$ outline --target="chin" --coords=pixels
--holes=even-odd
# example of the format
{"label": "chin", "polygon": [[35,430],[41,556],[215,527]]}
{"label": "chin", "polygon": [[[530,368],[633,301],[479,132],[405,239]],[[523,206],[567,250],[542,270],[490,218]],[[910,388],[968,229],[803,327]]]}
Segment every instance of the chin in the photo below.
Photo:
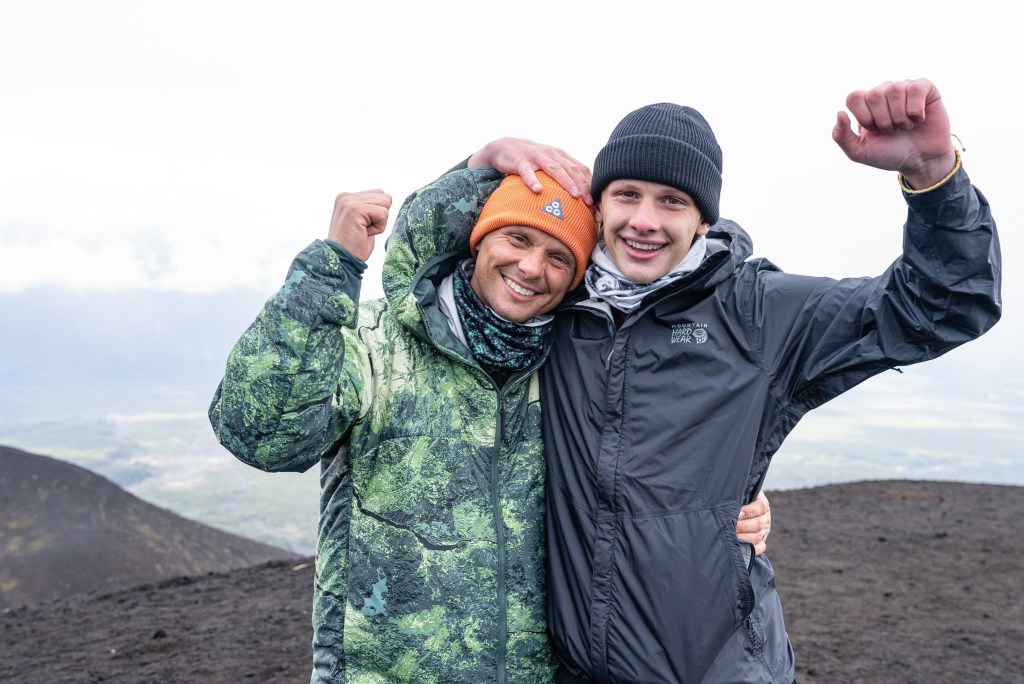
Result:
{"label": "chin", "polygon": [[533,318],[540,314],[536,313],[530,314],[523,314],[519,311],[516,315],[508,316],[503,316],[508,320],[518,324],[524,324]]}
{"label": "chin", "polygon": [[641,285],[647,284],[656,280],[667,273],[670,269],[659,268],[655,266],[650,266],[640,269],[635,269],[630,272],[624,272],[624,275],[631,281],[636,284]]}
{"label": "chin", "polygon": [[505,319],[519,324],[523,324],[541,314],[540,309],[529,311],[525,311],[520,308],[513,308],[515,309],[502,311],[502,310],[495,309],[495,313]]}
{"label": "chin", "polygon": [[623,272],[623,274],[627,280],[636,285],[644,285],[652,281],[653,279],[643,272],[637,272]]}

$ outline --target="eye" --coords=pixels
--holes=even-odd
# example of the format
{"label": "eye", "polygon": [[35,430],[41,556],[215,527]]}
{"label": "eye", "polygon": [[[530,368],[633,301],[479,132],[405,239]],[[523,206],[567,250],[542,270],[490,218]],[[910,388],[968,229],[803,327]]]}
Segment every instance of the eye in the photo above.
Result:
{"label": "eye", "polygon": [[567,255],[562,253],[550,253],[549,258],[561,267],[570,268],[574,268],[574,259]]}
{"label": "eye", "polygon": [[509,232],[511,233],[507,233],[509,240],[515,245],[520,246],[524,246],[528,244],[528,239],[522,234]]}

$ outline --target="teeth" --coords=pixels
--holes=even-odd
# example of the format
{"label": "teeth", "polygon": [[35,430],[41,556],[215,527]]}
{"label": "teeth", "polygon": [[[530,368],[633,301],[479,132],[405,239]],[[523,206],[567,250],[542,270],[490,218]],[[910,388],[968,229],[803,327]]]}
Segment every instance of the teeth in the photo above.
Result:
{"label": "teeth", "polygon": [[643,251],[654,251],[662,248],[662,245],[658,245],[643,243],[636,242],[631,240],[625,240],[626,244],[635,249]]}
{"label": "teeth", "polygon": [[514,291],[521,295],[526,296],[531,296],[536,294],[536,292],[528,289],[524,288],[513,281],[506,277],[503,277],[505,283]]}

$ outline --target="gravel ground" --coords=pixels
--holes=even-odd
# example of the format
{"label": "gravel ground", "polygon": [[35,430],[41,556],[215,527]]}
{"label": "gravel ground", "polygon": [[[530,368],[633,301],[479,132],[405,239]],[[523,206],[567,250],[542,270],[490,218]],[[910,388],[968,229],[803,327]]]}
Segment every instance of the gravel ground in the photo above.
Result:
{"label": "gravel ground", "polygon": [[[776,569],[788,627],[797,657],[799,683],[1024,682],[1024,515],[1024,488],[937,482],[878,481],[770,493],[774,522],[768,553]],[[275,562],[232,572],[181,578],[104,595],[90,595],[8,610],[0,614],[0,682],[308,682],[310,667],[310,612],[313,576],[311,560],[300,561]]]}

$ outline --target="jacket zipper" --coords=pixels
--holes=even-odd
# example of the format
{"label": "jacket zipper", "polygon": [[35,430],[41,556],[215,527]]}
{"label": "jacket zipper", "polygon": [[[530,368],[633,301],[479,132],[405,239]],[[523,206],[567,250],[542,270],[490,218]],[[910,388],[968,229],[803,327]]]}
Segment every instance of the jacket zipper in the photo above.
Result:
{"label": "jacket zipper", "polygon": [[[598,454],[603,453],[606,448],[604,432],[610,422],[607,404],[612,391],[610,378],[613,362],[617,354],[627,357],[631,325],[626,324],[637,318],[637,312],[628,315],[621,325],[616,325],[614,315],[608,310],[603,310],[597,307],[581,307],[603,316],[608,324],[611,337],[611,345],[607,356],[604,360],[604,368],[609,396],[605,398],[604,414],[602,418],[602,434],[598,447]],[[588,626],[589,634],[591,675],[603,681],[612,677],[608,651],[610,617],[607,604],[604,608],[605,617],[600,621],[604,624],[597,625],[592,621]],[[616,508],[615,489],[615,474],[617,457],[609,464],[605,464],[604,469],[612,467],[611,480],[607,493],[608,506],[612,510]],[[613,447],[616,454],[620,453],[624,430],[625,412],[624,406],[618,421],[617,442]],[[607,567],[595,572],[608,573],[613,565],[614,543],[611,548],[605,549]],[[617,392],[617,401],[623,401],[621,390],[629,383],[629,371],[627,363],[623,370],[622,388]],[[601,498],[601,466],[597,465],[598,497]],[[595,548],[595,568],[600,563],[598,556],[600,552]],[[591,611],[596,610],[592,598]],[[650,307],[644,307],[641,312],[645,312]]]}
{"label": "jacket zipper", "polygon": [[[498,628],[498,657],[496,679],[497,684],[507,684],[507,581],[506,574],[507,554],[503,520],[500,506],[499,477],[499,466],[504,428],[503,411],[505,404],[505,392],[522,379],[520,374],[514,374],[500,388],[482,368],[475,366],[495,390],[498,398],[497,407],[495,443],[490,466],[490,493],[495,529],[497,560]],[[429,340],[433,347],[451,358],[472,366],[466,359],[435,341],[422,305],[417,301],[416,305]],[[540,365],[539,363],[527,372],[535,372]]]}
{"label": "jacket zipper", "polygon": [[[507,648],[508,642],[507,607],[507,552],[504,525],[500,502],[499,481],[499,473],[504,431],[504,415],[507,402],[507,393],[520,383],[525,375],[521,373],[514,373],[500,389],[487,375],[498,395],[497,407],[495,447],[491,462],[491,496],[494,519],[496,540],[498,580],[498,653],[497,684],[507,684]],[[537,370],[536,366],[527,371],[526,376]]]}
{"label": "jacket zipper", "polygon": [[498,653],[497,684],[505,684],[507,679],[506,668],[507,646],[507,613],[506,554],[503,518],[501,513],[499,489],[499,464],[504,426],[503,418],[505,399],[503,392],[495,385],[498,394],[496,426],[495,447],[491,462],[490,494],[494,518],[497,556],[498,620]]}

